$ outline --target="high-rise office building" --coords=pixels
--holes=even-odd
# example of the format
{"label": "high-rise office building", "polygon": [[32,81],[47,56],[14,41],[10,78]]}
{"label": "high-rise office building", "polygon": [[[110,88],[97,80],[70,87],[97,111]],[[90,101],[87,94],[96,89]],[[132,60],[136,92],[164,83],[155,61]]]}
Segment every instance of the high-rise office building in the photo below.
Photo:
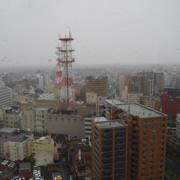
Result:
{"label": "high-rise office building", "polygon": [[94,179],[97,180],[110,180],[108,179],[114,180],[118,179],[123,180],[127,179],[127,149],[128,141],[127,134],[128,136],[127,128],[127,124],[120,120],[116,120],[112,121],[102,117],[98,117],[100,118],[95,118],[92,122],[92,170],[94,174]]}

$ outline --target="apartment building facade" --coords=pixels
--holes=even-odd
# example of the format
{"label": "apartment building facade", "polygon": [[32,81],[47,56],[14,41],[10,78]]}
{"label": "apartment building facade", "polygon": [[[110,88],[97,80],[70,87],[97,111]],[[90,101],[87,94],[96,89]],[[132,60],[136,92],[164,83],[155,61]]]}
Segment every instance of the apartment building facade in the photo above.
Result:
{"label": "apartment building facade", "polygon": [[106,180],[111,179],[113,180],[118,179],[127,179],[127,160],[128,134],[127,125],[123,121],[119,120],[110,121],[105,118],[101,117],[97,118],[93,118],[95,119],[92,121],[92,169],[94,176],[94,180]]}
{"label": "apartment building facade", "polygon": [[113,107],[109,108],[109,114],[112,119],[117,119],[121,118],[124,119],[128,126],[128,180],[132,180],[161,179],[163,180],[165,176],[165,162],[166,152],[167,130],[167,115],[162,113],[138,104],[120,104],[122,105],[117,105]]}

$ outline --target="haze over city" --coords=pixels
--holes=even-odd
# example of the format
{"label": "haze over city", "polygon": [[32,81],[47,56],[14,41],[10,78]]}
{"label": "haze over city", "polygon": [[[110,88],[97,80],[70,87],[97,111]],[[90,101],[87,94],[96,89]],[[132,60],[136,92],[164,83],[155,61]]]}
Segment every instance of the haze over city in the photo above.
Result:
{"label": "haze over city", "polygon": [[0,134],[0,180],[93,180],[145,180],[149,179],[162,180],[180,180],[180,62],[180,25],[179,21],[180,13],[180,1],[176,0],[171,1],[163,0],[152,1],[148,0],[97,0],[86,1],[74,0],[0,0]]}
{"label": "haze over city", "polygon": [[0,58],[1,66],[47,65],[54,66],[56,57],[55,53],[55,49],[58,44],[59,32],[63,36],[70,30],[75,41],[73,42],[73,46],[76,50],[76,64],[80,65],[97,64],[104,64],[117,63],[121,64],[160,63],[179,63],[180,53],[180,26],[179,21],[180,13],[179,9],[180,5],[180,1],[176,0],[172,1],[162,0],[157,1],[143,0],[136,1],[116,0],[112,1],[106,0],[97,1],[93,0],[89,1],[82,1],[78,0],[74,1],[60,1],[40,0],[36,1],[32,0],[28,0],[24,1],[20,0],[0,0],[0,20],[1,24],[0,33]]}

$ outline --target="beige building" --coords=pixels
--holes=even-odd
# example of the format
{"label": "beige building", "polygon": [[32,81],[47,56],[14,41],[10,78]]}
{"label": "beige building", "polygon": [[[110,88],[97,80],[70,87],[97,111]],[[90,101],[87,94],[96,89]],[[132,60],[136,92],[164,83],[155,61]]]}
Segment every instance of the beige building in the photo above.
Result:
{"label": "beige building", "polygon": [[42,137],[38,139],[35,139],[31,141],[31,145],[29,150],[29,154],[37,154],[43,151],[46,151],[53,154],[53,158],[57,160],[59,159],[56,143],[54,141],[51,137],[52,136],[45,136],[47,137]]}
{"label": "beige building", "polygon": [[161,101],[160,97],[153,97],[143,96],[141,97],[140,98],[140,103],[145,106],[151,108],[155,110],[160,111],[161,105]]}
{"label": "beige building", "polygon": [[17,133],[15,136],[14,132],[18,131],[17,130],[16,128],[12,128],[4,127],[5,128],[1,128],[0,131],[0,157],[9,158],[9,141],[13,138],[17,136]]}
{"label": "beige building", "polygon": [[86,103],[89,104],[96,104],[97,100],[97,93],[91,92],[86,92]]}
{"label": "beige building", "polygon": [[127,101],[128,97],[128,86],[126,85],[124,89],[121,93],[121,98],[123,101]]}
{"label": "beige building", "polygon": [[33,140],[33,134],[31,133],[26,134],[28,133],[24,134],[21,134],[15,137],[9,141],[9,149],[10,155],[9,159],[12,161],[21,160],[22,162],[25,158],[30,156],[30,154],[28,152],[28,148],[30,145],[32,138]]}
{"label": "beige building", "polygon": [[122,96],[122,91],[124,91],[125,85],[125,76],[124,75],[120,75],[119,80],[119,95]]}
{"label": "beige building", "polygon": [[21,113],[17,110],[15,110],[11,108],[3,108],[0,114],[0,120],[4,121],[3,122],[4,127],[19,128],[20,128],[21,123],[22,119],[23,118]]}
{"label": "beige building", "polygon": [[49,108],[45,107],[35,106],[28,108],[23,111],[23,121],[21,123],[21,129],[25,131],[33,131],[33,132],[35,131],[40,133],[47,132],[47,116]]}
{"label": "beige building", "polygon": [[48,133],[51,134],[59,134],[70,135],[72,139],[79,139],[84,138],[85,134],[84,124],[84,120],[83,116],[78,115],[74,115],[58,114],[50,114],[50,112],[47,116],[47,121]]}
{"label": "beige building", "polygon": [[144,95],[141,93],[128,93],[127,98],[127,102],[130,103],[140,103],[140,97]]}

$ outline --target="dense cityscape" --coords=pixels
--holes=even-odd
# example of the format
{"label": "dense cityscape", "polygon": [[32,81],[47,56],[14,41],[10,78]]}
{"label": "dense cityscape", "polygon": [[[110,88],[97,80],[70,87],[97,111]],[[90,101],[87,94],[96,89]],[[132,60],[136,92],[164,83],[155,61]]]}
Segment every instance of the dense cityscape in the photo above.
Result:
{"label": "dense cityscape", "polygon": [[[62,69],[63,63],[57,64],[61,60],[66,62],[66,54],[64,60],[62,60],[61,55],[57,53],[61,57],[57,59],[56,67],[32,68],[22,67],[9,69],[1,68],[0,91],[0,147],[2,179],[8,177],[9,179],[17,176],[29,179],[117,179],[174,179],[180,177],[179,171],[180,163],[179,155],[180,145],[180,82],[179,65],[136,65],[132,66],[126,65],[114,65],[93,67],[93,65],[87,67],[77,68],[72,68],[73,85],[70,87],[72,90],[69,99],[74,98],[73,109],[71,104],[61,99],[62,93],[66,92],[68,88],[67,83],[64,84],[65,90],[56,84],[63,82],[63,76],[59,76],[61,70],[66,72],[66,68]],[[58,52],[64,51],[59,48]],[[64,73],[64,78],[68,75]],[[67,93],[64,98],[67,99]]]}
{"label": "dense cityscape", "polygon": [[180,1],[176,0],[143,1],[105,0],[77,1],[23,0],[0,0],[0,21],[1,25],[0,32],[0,180],[180,180],[180,50],[180,26],[179,21],[180,13],[179,9]]}

